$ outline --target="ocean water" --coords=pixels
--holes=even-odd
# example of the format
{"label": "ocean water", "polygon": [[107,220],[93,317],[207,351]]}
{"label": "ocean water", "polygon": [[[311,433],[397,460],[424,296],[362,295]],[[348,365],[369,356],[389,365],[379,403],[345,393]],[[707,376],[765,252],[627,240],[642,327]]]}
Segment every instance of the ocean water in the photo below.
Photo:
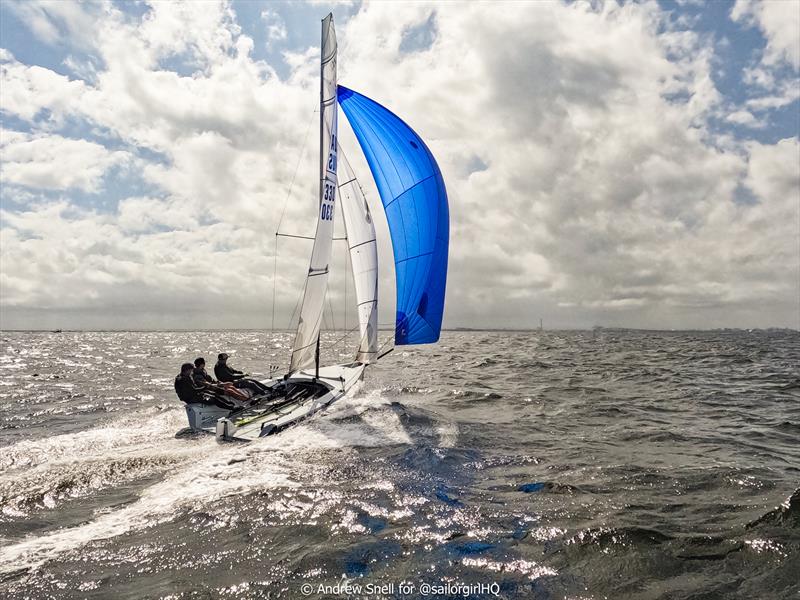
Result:
{"label": "ocean water", "polygon": [[[372,598],[711,599],[800,598],[800,336],[797,332],[657,332],[602,330],[525,332],[445,332],[439,345],[397,349],[373,367],[353,395],[281,435],[244,445],[173,437],[187,419],[171,387],[180,362],[227,351],[234,366],[263,376],[270,363],[285,366],[291,334],[255,331],[0,333],[0,596],[7,598]],[[347,348],[329,334],[325,360],[347,360]]]}

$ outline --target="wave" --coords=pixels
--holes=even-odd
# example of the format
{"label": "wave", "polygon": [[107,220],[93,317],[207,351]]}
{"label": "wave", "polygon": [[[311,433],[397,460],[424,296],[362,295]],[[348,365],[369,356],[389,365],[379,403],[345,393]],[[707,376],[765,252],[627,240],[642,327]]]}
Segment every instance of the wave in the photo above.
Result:
{"label": "wave", "polygon": [[618,527],[614,528],[600,527],[585,529],[565,540],[564,544],[568,546],[572,545],[579,546],[595,546],[601,548],[607,548],[613,546],[640,546],[645,545],[649,546],[661,544],[676,539],[672,536],[661,532],[657,530],[638,527]]}
{"label": "wave", "polygon": [[[257,466],[249,460],[238,462],[229,460],[249,451],[234,447],[221,447],[207,456],[199,456],[186,468],[175,471],[159,483],[145,489],[137,501],[120,509],[100,516],[85,524],[27,538],[15,543],[7,543],[0,551],[0,574],[34,568],[57,555],[78,549],[93,541],[119,536],[136,529],[144,529],[172,519],[188,509],[212,504],[222,498],[261,488],[293,486],[291,462],[282,451],[267,455],[261,447],[255,453],[259,458]],[[307,447],[307,442],[294,438],[288,446]]]}
{"label": "wave", "polygon": [[24,440],[3,448],[0,458],[0,472],[22,468],[28,468],[47,463],[52,464],[63,459],[69,462],[76,460],[88,460],[109,454],[113,456],[128,449],[145,447],[155,439],[171,437],[175,430],[184,425],[185,413],[178,407],[164,409],[159,406],[144,411],[131,414],[83,431],[30,440]]}
{"label": "wave", "polygon": [[463,390],[455,389],[450,392],[451,396],[458,399],[470,400],[474,402],[485,402],[502,399],[504,397],[500,394],[495,392],[484,392],[469,390]]}
{"label": "wave", "polygon": [[540,360],[536,360],[531,362],[527,362],[521,361],[512,366],[521,370],[533,369],[531,370],[541,369],[545,370],[554,368],[553,364],[545,363]]}
{"label": "wave", "polygon": [[800,423],[797,423],[789,421],[784,421],[775,426],[778,431],[795,434],[800,434]]}
{"label": "wave", "polygon": [[791,528],[800,528],[800,488],[797,488],[783,503],[752,522],[748,523],[746,527],[750,529],[763,525],[787,526]]}
{"label": "wave", "polygon": [[776,386],[776,389],[787,391],[794,390],[800,390],[800,380],[798,380],[793,382]]}
{"label": "wave", "polygon": [[423,395],[431,393],[431,388],[422,388],[415,386],[400,386],[398,387],[385,387],[380,390],[380,393],[384,395],[396,396],[413,395]]}
{"label": "wave", "polygon": [[663,442],[686,443],[690,442],[694,439],[684,435],[673,431],[662,430],[647,432],[635,431],[619,437],[620,441],[629,441],[640,440],[652,442]]}
{"label": "wave", "polygon": [[522,484],[516,487],[516,490],[528,494],[540,492],[544,493],[567,494],[577,493],[583,491],[579,488],[573,485],[547,481],[542,482],[534,482]]}
{"label": "wave", "polygon": [[339,438],[348,445],[362,447],[376,447],[392,445],[408,445],[421,444],[442,448],[450,448],[456,445],[459,434],[458,426],[452,422],[444,421],[417,407],[412,411],[403,404],[385,396],[381,390],[371,390],[366,392],[356,394],[334,404],[326,413],[329,418],[317,421],[315,425],[316,429],[334,438]]}
{"label": "wave", "polygon": [[785,558],[788,551],[784,544],[774,539],[762,538],[752,539],[745,532],[767,525],[796,527],[800,526],[800,489],[797,489],[784,503],[744,527],[736,527],[727,532],[714,535],[682,535],[665,533],[656,529],[634,526],[612,527],[590,527],[560,541],[552,541],[547,552],[569,551],[571,547],[586,549],[594,548],[606,552],[614,548],[624,548],[663,547],[662,551],[678,559],[693,561],[709,561],[724,560],[732,554],[744,551],[751,551],[757,553],[770,552]]}
{"label": "wave", "polygon": [[79,463],[69,467],[36,468],[20,477],[0,479],[0,522],[12,518],[17,518],[38,510],[53,509],[67,501],[94,495],[105,489],[119,486],[132,481],[144,479],[164,471],[182,460],[180,457],[165,455],[133,457],[115,460],[103,459]]}
{"label": "wave", "polygon": [[666,552],[678,559],[696,561],[723,560],[731,554],[748,548],[746,541],[724,536],[702,535],[680,536],[673,535],[654,529],[632,526],[627,527],[595,528],[586,529],[565,540],[563,546],[555,545],[558,549],[565,547],[596,548],[603,552],[616,548],[627,548],[664,547]]}

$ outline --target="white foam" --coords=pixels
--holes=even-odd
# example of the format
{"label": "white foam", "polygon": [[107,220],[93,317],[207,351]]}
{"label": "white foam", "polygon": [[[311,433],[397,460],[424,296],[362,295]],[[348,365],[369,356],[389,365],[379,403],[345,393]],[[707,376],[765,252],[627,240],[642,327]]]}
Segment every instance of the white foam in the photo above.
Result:
{"label": "white foam", "polygon": [[185,426],[185,412],[178,407],[167,410],[152,409],[141,413],[128,414],[124,420],[118,419],[98,427],[75,433],[59,435],[32,440],[24,440],[4,448],[0,456],[0,472],[16,467],[30,467],[46,463],[52,464],[62,459],[69,461],[94,459],[107,453],[112,450],[134,449],[151,446],[155,439],[161,445],[168,439],[175,448],[186,446],[179,440],[174,440],[174,432]]}
{"label": "white foam", "polygon": [[[259,447],[218,446],[212,439],[208,444],[191,444],[195,456],[168,474],[164,480],[145,489],[138,501],[113,512],[101,514],[94,520],[86,524],[33,537],[7,545],[0,550],[0,573],[23,568],[33,568],[62,553],[77,549],[93,541],[118,536],[133,530],[147,528],[172,519],[187,508],[215,504],[222,498],[265,488],[297,486],[292,479],[293,458],[284,452],[269,452],[269,444]],[[308,446],[307,441],[299,441],[289,447]]]}
{"label": "white foam", "polygon": [[456,444],[458,438],[459,432],[457,424],[453,422],[446,422],[448,423],[443,423],[436,429],[439,436],[439,447],[444,448],[453,448]]}
{"label": "white foam", "polygon": [[[326,435],[339,440],[346,445],[369,447],[400,444],[411,444],[412,440],[397,414],[389,408],[391,401],[383,397],[379,389],[360,394],[358,388],[345,398],[334,404],[327,413],[328,419],[322,419],[315,424],[317,429]],[[358,417],[361,422],[349,423],[336,422],[349,417]]]}

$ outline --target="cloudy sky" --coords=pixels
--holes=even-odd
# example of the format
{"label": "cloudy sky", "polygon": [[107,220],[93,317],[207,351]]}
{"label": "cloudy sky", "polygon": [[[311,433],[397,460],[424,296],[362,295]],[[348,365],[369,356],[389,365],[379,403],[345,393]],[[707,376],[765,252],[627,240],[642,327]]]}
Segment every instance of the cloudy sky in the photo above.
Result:
{"label": "cloudy sky", "polygon": [[[428,142],[444,174],[450,200],[451,238],[445,326],[506,327],[565,327],[618,326],[659,328],[800,326],[800,1],[741,2],[654,1],[637,3],[292,3],[241,1],[67,3],[4,0],[0,6],[1,213],[0,278],[2,328],[160,328],[271,327],[276,225],[285,233],[313,235],[316,212],[317,119],[320,20],[332,9],[338,33],[340,82],[373,98],[403,117]],[[311,248],[308,241],[281,239],[277,259],[276,327],[286,327],[300,294]],[[346,282],[344,247],[337,241],[328,325],[353,324],[352,282]],[[340,118],[340,137],[377,215],[380,201],[345,118]],[[391,264],[381,264],[381,323],[393,321],[394,294]],[[391,257],[391,246],[384,240],[380,256]]]}

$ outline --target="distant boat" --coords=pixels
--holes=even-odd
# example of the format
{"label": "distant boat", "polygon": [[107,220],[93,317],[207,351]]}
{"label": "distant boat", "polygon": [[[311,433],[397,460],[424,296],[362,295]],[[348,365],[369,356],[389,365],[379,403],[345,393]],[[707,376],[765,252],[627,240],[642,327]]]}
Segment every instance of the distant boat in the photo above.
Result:
{"label": "distant boat", "polygon": [[51,330],[52,333],[62,333],[62,329],[54,329],[56,330]]}
{"label": "distant boat", "polygon": [[[376,102],[348,88],[337,85],[337,45],[332,13],[322,20],[320,119],[320,179],[317,224],[301,310],[288,371],[283,377],[263,381],[270,391],[253,405],[230,412],[217,407],[197,404],[186,405],[190,426],[194,430],[214,430],[218,440],[250,440],[277,432],[342,398],[363,375],[367,366],[378,359],[378,264],[376,234],[371,213],[357,180],[338,145],[338,106],[342,108],[367,159],[386,214],[394,255],[397,297],[394,345],[426,344],[439,341],[444,305],[449,239],[449,210],[444,180],[435,159],[423,140],[400,118]],[[320,367],[320,332],[332,253],[333,228],[337,204],[341,205],[355,286],[360,336],[352,362]]]}

